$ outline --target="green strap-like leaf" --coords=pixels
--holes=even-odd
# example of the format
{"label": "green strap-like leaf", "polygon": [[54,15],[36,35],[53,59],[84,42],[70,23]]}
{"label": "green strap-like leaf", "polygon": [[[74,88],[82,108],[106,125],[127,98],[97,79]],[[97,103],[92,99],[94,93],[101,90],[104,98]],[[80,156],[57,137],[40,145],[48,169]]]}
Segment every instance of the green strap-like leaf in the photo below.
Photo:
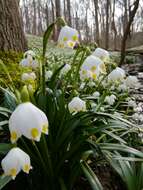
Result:
{"label": "green strap-like leaf", "polygon": [[0,143],[0,154],[5,154],[13,147],[12,144]]}
{"label": "green strap-like leaf", "polygon": [[93,171],[86,162],[82,161],[84,162],[81,162],[81,167],[83,171],[91,186],[93,190],[103,190],[103,188],[99,180]]}
{"label": "green strap-like leaf", "polygon": [[47,29],[44,34],[43,39],[43,59],[45,57],[46,51],[48,40],[54,27],[55,23],[51,23],[53,24],[49,25]]}
{"label": "green strap-like leaf", "polygon": [[8,176],[5,177],[1,176],[0,179],[0,190],[7,184],[12,180],[12,178]]}

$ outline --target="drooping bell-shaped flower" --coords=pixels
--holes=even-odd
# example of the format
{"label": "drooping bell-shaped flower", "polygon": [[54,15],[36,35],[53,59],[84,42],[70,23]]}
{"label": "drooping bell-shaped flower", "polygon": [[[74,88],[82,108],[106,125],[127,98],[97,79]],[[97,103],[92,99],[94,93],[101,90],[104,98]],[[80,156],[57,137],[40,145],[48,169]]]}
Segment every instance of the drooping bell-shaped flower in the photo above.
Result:
{"label": "drooping bell-shaped flower", "polygon": [[111,94],[113,95],[107,96],[105,98],[105,102],[109,104],[109,105],[113,105],[114,104],[116,99],[117,99],[115,95]]}
{"label": "drooping bell-shaped flower", "polygon": [[79,34],[77,30],[72,28],[68,26],[66,26],[62,27],[62,28],[59,35],[58,42],[58,47],[63,48],[67,47],[70,48],[74,48],[74,47],[79,40]]}
{"label": "drooping bell-shaped flower", "polygon": [[30,73],[23,73],[21,77],[22,81],[24,81],[33,80],[33,82],[36,78],[36,76],[34,72]]}
{"label": "drooping bell-shaped flower", "polygon": [[7,176],[11,176],[13,180],[14,178],[15,180],[15,178],[20,171],[22,170],[26,173],[28,174],[31,168],[32,168],[31,166],[30,159],[29,155],[24,152],[24,151],[19,148],[15,147],[17,148],[12,148],[8,153],[3,159],[1,162],[2,168],[4,172],[4,175]]}
{"label": "drooping bell-shaped flower", "polygon": [[127,77],[125,81],[126,86],[130,88],[138,88],[139,86],[139,82],[136,76],[131,76],[131,75]]}
{"label": "drooping bell-shaped flower", "polygon": [[96,48],[96,49],[92,54],[92,55],[97,57],[104,61],[109,60],[110,59],[110,55],[109,52],[104,49],[100,48]]}
{"label": "drooping bell-shaped flower", "polygon": [[61,73],[61,75],[66,75],[71,69],[71,65],[67,64],[64,64],[66,65],[62,68]]}
{"label": "drooping bell-shaped flower", "polygon": [[12,114],[9,120],[9,128],[11,136],[11,141],[12,143],[16,142],[18,138],[22,135],[23,135],[29,139],[37,141],[40,141],[41,134],[42,132],[46,134],[48,134],[48,120],[44,112],[42,111],[31,103],[30,102],[26,102],[19,105]]}
{"label": "drooping bell-shaped flower", "polygon": [[86,102],[82,100],[78,97],[74,97],[68,105],[68,106],[70,113],[75,113],[83,111],[86,111]]}
{"label": "drooping bell-shaped flower", "polygon": [[45,72],[45,77],[46,81],[50,79],[52,77],[53,73],[51,70],[49,70]]}
{"label": "drooping bell-shaped flower", "polygon": [[34,59],[36,56],[36,55],[34,51],[30,50],[29,50],[25,52],[24,55],[25,59],[28,55],[31,55]]}
{"label": "drooping bell-shaped flower", "polygon": [[35,58],[36,56],[36,55],[33,51],[29,50],[25,52],[24,55],[24,59],[22,59],[22,61],[20,63],[21,66],[24,67],[30,67],[34,69],[36,69],[38,67],[38,63]]}
{"label": "drooping bell-shaped flower", "polygon": [[112,71],[108,76],[108,80],[111,81],[120,81],[124,79],[125,75],[125,71],[121,68],[118,67]]}
{"label": "drooping bell-shaped flower", "polygon": [[104,64],[102,60],[97,57],[90,55],[92,56],[88,56],[85,60],[81,67],[80,72],[80,78],[83,79],[97,79],[97,77],[98,77],[100,73],[105,73],[106,71],[105,65]]}

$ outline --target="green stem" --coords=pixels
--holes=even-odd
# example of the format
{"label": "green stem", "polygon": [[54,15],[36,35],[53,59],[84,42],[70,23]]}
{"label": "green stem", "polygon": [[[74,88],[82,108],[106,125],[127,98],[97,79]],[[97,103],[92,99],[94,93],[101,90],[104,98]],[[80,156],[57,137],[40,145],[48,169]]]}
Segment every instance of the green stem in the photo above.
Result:
{"label": "green stem", "polygon": [[42,91],[45,96],[45,58],[43,56],[42,61]]}
{"label": "green stem", "polygon": [[43,168],[46,174],[47,173],[49,176],[47,169],[46,168],[46,164],[44,162],[40,152],[35,142],[33,140],[32,142],[33,146],[39,158]]}
{"label": "green stem", "polygon": [[42,136],[43,146],[46,154],[48,166],[49,166],[50,173],[52,177],[54,176],[53,171],[52,162],[51,161],[50,154],[48,148],[47,142],[46,141],[45,136],[43,133]]}

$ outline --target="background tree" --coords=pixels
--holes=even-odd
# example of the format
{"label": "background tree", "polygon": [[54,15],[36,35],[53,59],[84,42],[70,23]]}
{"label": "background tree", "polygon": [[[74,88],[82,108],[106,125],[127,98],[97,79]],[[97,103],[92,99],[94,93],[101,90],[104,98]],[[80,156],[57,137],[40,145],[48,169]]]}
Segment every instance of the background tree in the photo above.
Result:
{"label": "background tree", "polygon": [[121,66],[124,62],[125,56],[126,43],[128,36],[130,32],[130,28],[133,21],[139,5],[139,1],[141,0],[136,0],[135,2],[134,0],[133,8],[130,13],[130,15],[129,20],[125,29],[125,30],[122,41],[121,50],[121,57],[120,64]]}
{"label": "background tree", "polygon": [[19,9],[19,5],[17,0],[0,0],[0,50],[5,51],[13,50],[18,51],[24,51],[27,47],[27,45],[23,30],[22,26],[21,17]]}

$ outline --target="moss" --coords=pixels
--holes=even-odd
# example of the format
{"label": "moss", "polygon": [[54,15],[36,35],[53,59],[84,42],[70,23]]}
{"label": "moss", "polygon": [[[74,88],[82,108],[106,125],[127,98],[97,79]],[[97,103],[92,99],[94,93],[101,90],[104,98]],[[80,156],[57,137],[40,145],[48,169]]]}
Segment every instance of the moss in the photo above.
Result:
{"label": "moss", "polygon": [[[21,75],[24,71],[24,69],[19,66],[19,63],[23,57],[23,54],[22,53],[18,53],[13,51],[8,52],[4,52],[0,51],[0,60],[2,60],[7,69],[7,70],[9,74],[12,79],[14,85],[19,88],[21,85],[22,84],[21,79]],[[10,86],[10,82],[5,71],[4,70],[2,65],[0,63],[0,86],[6,87],[5,83],[6,84],[9,84]],[[25,70],[27,70],[26,68]]]}

